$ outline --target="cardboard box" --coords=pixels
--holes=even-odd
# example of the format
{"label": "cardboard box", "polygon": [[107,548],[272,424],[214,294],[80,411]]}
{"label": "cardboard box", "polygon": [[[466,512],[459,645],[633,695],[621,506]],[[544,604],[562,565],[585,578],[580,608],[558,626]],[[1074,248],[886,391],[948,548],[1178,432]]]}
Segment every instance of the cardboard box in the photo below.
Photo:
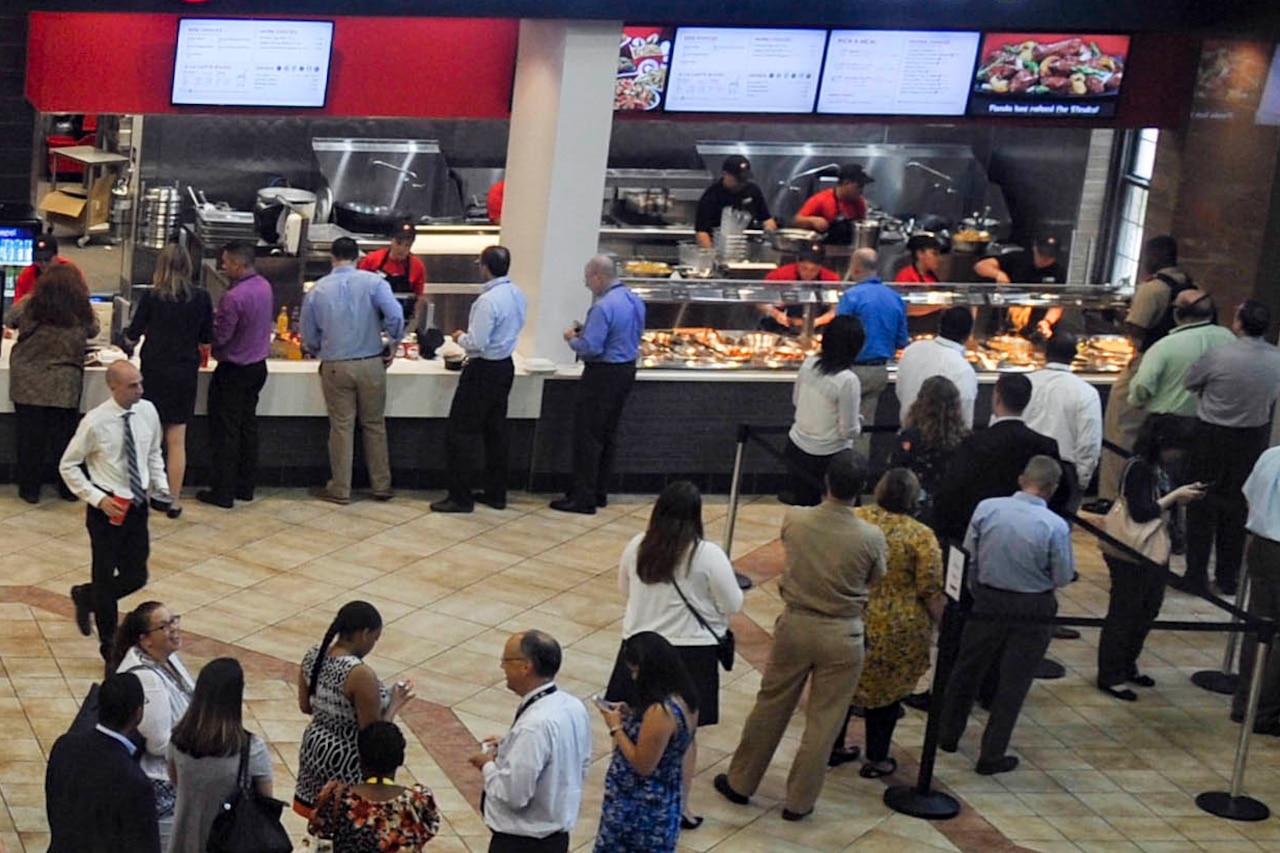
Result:
{"label": "cardboard box", "polygon": [[[39,209],[52,222],[81,227],[86,230],[109,222],[111,193],[115,180],[112,174],[104,174],[95,179],[86,199],[83,188],[73,187],[51,191],[40,202]],[[89,210],[86,219],[86,206]]]}

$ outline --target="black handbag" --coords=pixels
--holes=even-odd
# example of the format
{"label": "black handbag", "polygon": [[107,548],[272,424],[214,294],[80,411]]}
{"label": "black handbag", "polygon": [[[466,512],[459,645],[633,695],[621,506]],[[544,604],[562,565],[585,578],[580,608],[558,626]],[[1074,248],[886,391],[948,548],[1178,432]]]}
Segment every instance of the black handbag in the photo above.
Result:
{"label": "black handbag", "polygon": [[693,607],[673,577],[672,583],[685,605],[702,627],[712,634],[717,643],[717,657],[721,665],[726,672],[732,671],[734,663],[736,642],[734,634],[731,628],[726,628],[725,633],[721,636],[715,632],[697,609]]}
{"label": "black handbag", "polygon": [[206,853],[292,853],[293,845],[280,820],[285,805],[282,801],[261,795],[254,787],[248,773],[248,762],[251,742],[248,732],[240,756],[236,790],[227,798],[213,823],[205,849]]}

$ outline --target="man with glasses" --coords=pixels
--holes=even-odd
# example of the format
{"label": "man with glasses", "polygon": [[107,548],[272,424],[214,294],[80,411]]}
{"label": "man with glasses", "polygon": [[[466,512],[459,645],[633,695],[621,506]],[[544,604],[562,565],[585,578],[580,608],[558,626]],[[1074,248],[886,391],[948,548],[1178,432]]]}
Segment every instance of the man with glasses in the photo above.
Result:
{"label": "man with glasses", "polygon": [[168,494],[169,488],[162,453],[162,428],[154,404],[144,399],[141,372],[128,361],[113,362],[105,374],[111,397],[85,414],[61,459],[59,471],[69,490],[87,503],[86,522],[92,553],[91,583],[71,587],[78,629],[85,636],[91,636],[91,614],[98,630],[100,651],[105,661],[110,659],[118,617],[117,601],[143,587],[147,581],[147,562],[149,555],[148,494]]}
{"label": "man with glasses", "polygon": [[500,665],[505,675],[507,688],[522,698],[510,731],[505,737],[485,739],[482,751],[468,759],[485,776],[481,807],[484,821],[493,833],[488,853],[567,853],[570,833],[577,820],[584,782],[591,760],[590,722],[584,704],[571,693],[559,690],[554,680],[563,658],[558,642],[545,632],[532,630],[511,635],[505,645]]}

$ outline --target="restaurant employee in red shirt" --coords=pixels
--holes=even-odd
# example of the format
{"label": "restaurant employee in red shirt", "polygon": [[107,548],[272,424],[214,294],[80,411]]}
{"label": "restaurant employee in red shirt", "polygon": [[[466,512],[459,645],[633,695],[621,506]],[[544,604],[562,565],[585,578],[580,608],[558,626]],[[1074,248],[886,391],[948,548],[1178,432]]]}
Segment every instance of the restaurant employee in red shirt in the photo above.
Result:
{"label": "restaurant employee in red shirt", "polygon": [[38,278],[54,263],[72,263],[67,259],[58,255],[58,245],[54,235],[40,235],[35,238],[33,249],[33,264],[23,269],[16,280],[13,300],[15,304],[34,290]]}
{"label": "restaurant employee in red shirt", "polygon": [[917,234],[908,239],[906,247],[911,259],[911,263],[899,271],[893,280],[897,283],[935,284],[939,282],[937,271],[940,265],[942,244],[933,236],[926,234]]}
{"label": "restaurant employee in red shirt", "polygon": [[[765,281],[780,282],[838,282],[842,280],[837,273],[823,266],[824,252],[822,244],[811,244],[798,253],[796,262],[780,266],[765,276]],[[792,326],[800,326],[803,322],[804,305],[776,305],[762,304],[757,307],[763,317],[760,327],[767,331],[782,331]],[[814,320],[815,326],[826,325],[834,315],[834,307]]]}
{"label": "restaurant employee in red shirt", "polygon": [[[374,272],[385,279],[403,306],[406,322],[412,318],[416,321],[416,305],[421,302],[426,282],[426,271],[423,262],[409,253],[416,237],[416,231],[412,222],[402,221],[393,229],[390,247],[369,253],[358,264],[359,269]],[[400,297],[399,294],[414,294],[411,298]]]}
{"label": "restaurant employee in red shirt", "polygon": [[868,209],[863,193],[865,186],[874,181],[859,164],[844,164],[840,169],[836,187],[816,193],[805,202],[794,220],[794,227],[807,228],[827,235],[827,242],[844,245],[852,243],[853,237],[852,223],[866,218]]}

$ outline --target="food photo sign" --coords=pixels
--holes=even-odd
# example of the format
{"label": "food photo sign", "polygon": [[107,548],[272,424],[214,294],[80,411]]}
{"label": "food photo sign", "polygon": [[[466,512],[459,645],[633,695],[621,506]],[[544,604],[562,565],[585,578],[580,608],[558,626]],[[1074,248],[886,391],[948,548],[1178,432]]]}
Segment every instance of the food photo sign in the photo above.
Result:
{"label": "food photo sign", "polygon": [[989,33],[984,37],[972,86],[968,109],[969,116],[1014,116],[1042,118],[1108,118],[1114,116],[1127,62],[1130,40],[1128,35],[1013,33]]}
{"label": "food photo sign", "polygon": [[616,80],[614,110],[626,112],[656,111],[661,108],[666,88],[672,45],[671,29],[661,27],[627,26],[622,31]]}

